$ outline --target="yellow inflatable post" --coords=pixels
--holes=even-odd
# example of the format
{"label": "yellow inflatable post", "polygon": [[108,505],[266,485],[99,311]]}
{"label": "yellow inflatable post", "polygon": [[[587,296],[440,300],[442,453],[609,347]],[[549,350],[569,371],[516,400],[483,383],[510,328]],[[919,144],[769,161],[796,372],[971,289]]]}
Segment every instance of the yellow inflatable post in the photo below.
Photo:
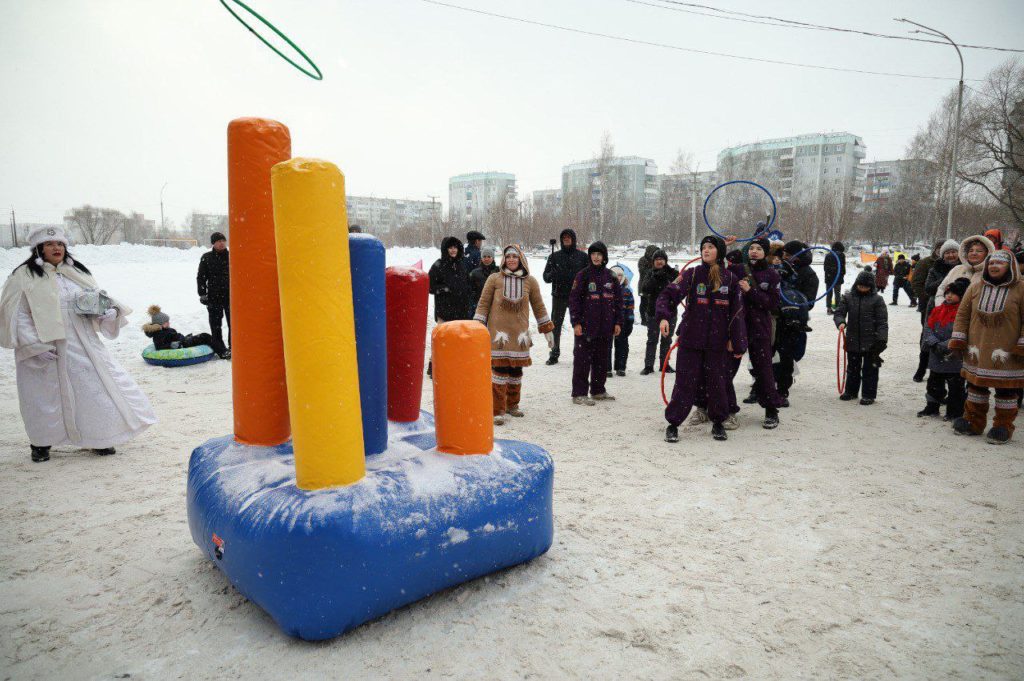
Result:
{"label": "yellow inflatable post", "polygon": [[353,483],[365,476],[365,466],[345,198],[344,176],[333,163],[316,159],[296,158],[276,164],[271,171],[286,379],[298,487],[305,489],[316,489]]}

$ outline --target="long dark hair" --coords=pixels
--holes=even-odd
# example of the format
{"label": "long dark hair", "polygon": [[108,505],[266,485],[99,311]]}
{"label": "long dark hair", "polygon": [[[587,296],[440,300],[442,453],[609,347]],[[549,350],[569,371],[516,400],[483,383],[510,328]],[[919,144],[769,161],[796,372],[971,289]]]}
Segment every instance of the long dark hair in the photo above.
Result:
{"label": "long dark hair", "polygon": [[[40,244],[33,248],[29,257],[18,266],[15,270],[23,266],[27,267],[33,276],[45,277],[44,269],[35,261],[43,259],[43,244]],[[76,269],[87,274],[91,274],[90,270],[76,258],[73,258],[65,246],[63,262],[66,264],[70,261],[72,266]]]}

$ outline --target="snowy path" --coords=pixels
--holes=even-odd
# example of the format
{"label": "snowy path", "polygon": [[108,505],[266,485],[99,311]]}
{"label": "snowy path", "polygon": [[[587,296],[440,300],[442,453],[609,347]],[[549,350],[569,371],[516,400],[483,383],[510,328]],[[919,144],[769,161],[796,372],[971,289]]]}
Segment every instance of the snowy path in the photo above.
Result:
{"label": "snowy path", "polygon": [[[438,594],[328,643],[310,644],[286,638],[264,613],[241,597],[190,541],[184,509],[185,473],[192,446],[231,429],[229,363],[216,362],[180,370],[149,368],[137,357],[142,335],[135,329],[112,346],[152,399],[162,423],[112,458],[59,449],[50,464],[31,464],[20,419],[10,352],[0,364],[0,655],[0,678],[416,678],[434,676],[452,678],[1019,678],[1024,662],[1024,455],[1019,439],[1000,449],[975,439],[954,438],[942,422],[913,418],[923,403],[923,386],[909,381],[916,359],[917,315],[906,307],[890,308],[892,330],[877,405],[865,407],[836,400],[834,369],[835,330],[819,306],[812,314],[811,345],[778,431],[762,431],[759,410],[746,408],[728,443],[714,443],[705,430],[683,432],[679,445],[666,445],[656,376],[640,377],[643,327],[634,332],[629,376],[608,381],[617,402],[589,408],[570,405],[571,349],[558,367],[543,367],[546,349],[534,348],[535,366],[526,371],[523,406],[528,415],[496,430],[549,448],[555,459],[556,538],[550,553],[532,563]],[[161,262],[105,262],[97,251],[82,252],[103,285],[136,307],[133,330],[147,302],[161,302],[181,332],[197,330],[203,313],[193,298],[194,258],[188,254]],[[5,273],[22,256],[0,251]],[[741,370],[736,389],[745,396],[750,378]]]}

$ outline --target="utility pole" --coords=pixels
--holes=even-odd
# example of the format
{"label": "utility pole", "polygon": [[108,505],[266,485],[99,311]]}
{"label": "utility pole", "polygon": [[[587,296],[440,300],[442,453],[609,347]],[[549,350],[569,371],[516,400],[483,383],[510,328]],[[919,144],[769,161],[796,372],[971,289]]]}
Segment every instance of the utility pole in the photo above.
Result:
{"label": "utility pole", "polygon": [[435,235],[435,222],[437,222],[438,216],[435,206],[436,200],[440,197],[435,195],[428,195],[431,201],[431,216],[430,233],[431,245],[438,244]]}
{"label": "utility pole", "polygon": [[165,182],[161,189],[160,194],[160,206],[161,220],[160,225],[162,234],[165,230],[164,211],[163,192],[169,182]]}
{"label": "utility pole", "polygon": [[958,96],[953,136],[953,144],[949,183],[949,201],[947,215],[946,236],[947,240],[952,238],[952,225],[953,209],[955,198],[955,190],[956,172],[958,157],[958,146],[964,85],[964,65],[961,51],[958,46],[950,37],[936,29],[931,28],[905,18],[897,18],[896,21],[914,25],[926,30],[922,31],[911,31],[911,33],[921,33],[945,39],[956,50],[960,63],[960,75],[958,87]]}
{"label": "utility pole", "polygon": [[18,245],[17,227],[15,211],[12,205],[11,212],[11,220],[10,220],[12,240],[12,246],[17,249]]}
{"label": "utility pole", "polygon": [[691,216],[690,235],[690,251],[692,255],[695,252],[696,248],[696,211],[697,189],[697,182],[698,170],[691,171],[691,204],[690,209]]}

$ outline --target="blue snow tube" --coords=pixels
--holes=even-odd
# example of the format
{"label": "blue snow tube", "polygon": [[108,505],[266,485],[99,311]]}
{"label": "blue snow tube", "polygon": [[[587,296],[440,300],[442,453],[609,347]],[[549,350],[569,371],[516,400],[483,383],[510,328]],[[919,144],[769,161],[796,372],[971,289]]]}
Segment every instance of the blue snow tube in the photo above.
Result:
{"label": "blue snow tube", "polygon": [[206,344],[187,348],[181,348],[162,350],[157,350],[154,345],[150,344],[141,353],[145,362],[152,365],[168,367],[176,367],[192,365],[208,361],[216,357],[212,348]]}
{"label": "blue snow tube", "polygon": [[385,452],[388,442],[387,397],[386,318],[385,277],[385,250],[381,241],[369,234],[354,233],[349,235],[349,243],[360,393],[364,446],[366,455]]}

